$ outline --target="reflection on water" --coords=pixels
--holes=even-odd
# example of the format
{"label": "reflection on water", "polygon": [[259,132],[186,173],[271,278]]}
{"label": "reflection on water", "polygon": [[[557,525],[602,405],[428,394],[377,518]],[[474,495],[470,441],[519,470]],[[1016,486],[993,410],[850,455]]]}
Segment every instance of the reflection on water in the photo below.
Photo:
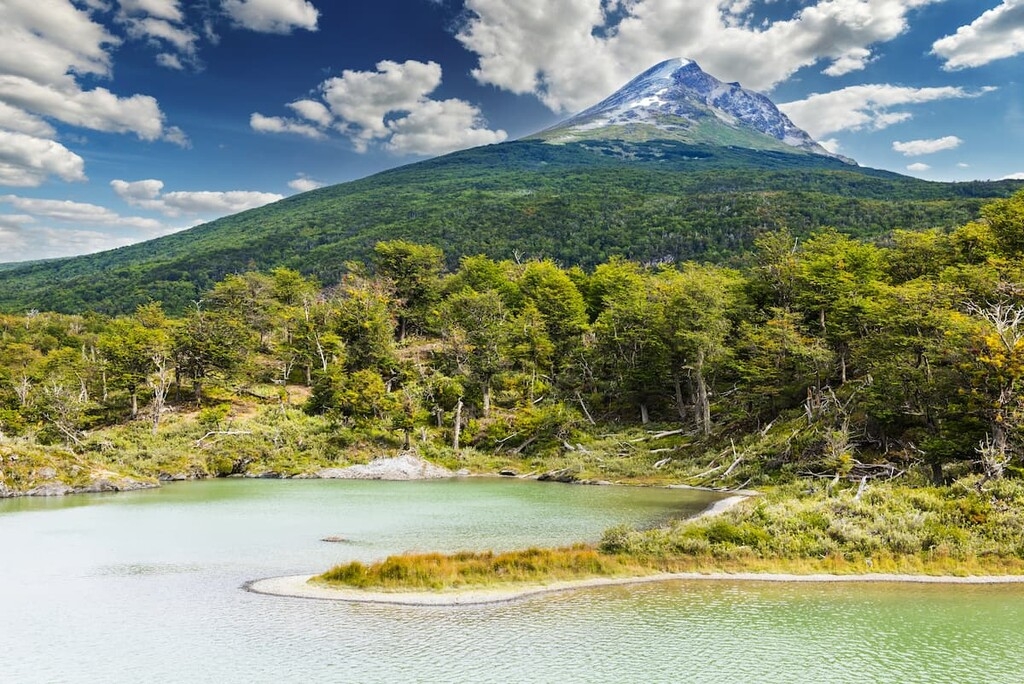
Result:
{"label": "reflection on water", "polygon": [[[243,582],[258,577],[314,571],[343,560],[370,559],[409,549],[509,548],[596,538],[604,528],[620,522],[641,524],[702,510],[708,497],[680,491],[563,486],[511,481],[474,480],[430,483],[222,481],[174,485],[160,490],[119,495],[0,502],[0,680],[7,682],[578,682],[1024,682],[1024,589],[1012,586],[833,585],[684,582],[611,587],[535,597],[507,605],[439,608],[357,605],[263,596],[241,591]],[[343,536],[353,544],[324,543],[328,536]]]}

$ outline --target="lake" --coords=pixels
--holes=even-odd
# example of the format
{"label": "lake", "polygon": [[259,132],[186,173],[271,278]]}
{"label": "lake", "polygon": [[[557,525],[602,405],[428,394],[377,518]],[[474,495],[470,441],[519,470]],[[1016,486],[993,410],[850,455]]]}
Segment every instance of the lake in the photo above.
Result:
{"label": "lake", "polygon": [[[317,572],[343,560],[371,560],[402,551],[501,549],[597,540],[602,530],[619,523],[653,525],[702,511],[715,497],[697,492],[647,488],[590,487],[476,478],[460,481],[404,482],[223,480],[176,484],[157,490],[118,494],[0,501],[0,681],[7,682],[786,682],[1024,682],[1024,588],[1017,586],[825,585],[718,582],[675,582],[589,589],[488,606],[421,607],[351,604],[265,596],[242,591],[245,581],[268,576]],[[348,543],[324,543],[326,536],[343,536]]]}

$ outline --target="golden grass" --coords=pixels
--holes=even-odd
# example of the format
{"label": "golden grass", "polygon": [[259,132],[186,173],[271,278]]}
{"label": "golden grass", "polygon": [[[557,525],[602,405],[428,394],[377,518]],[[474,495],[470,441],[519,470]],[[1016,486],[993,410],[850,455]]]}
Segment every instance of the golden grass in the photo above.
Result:
{"label": "golden grass", "polygon": [[605,553],[594,547],[577,545],[554,549],[533,548],[496,554],[491,552],[461,552],[447,555],[438,553],[397,555],[369,565],[357,561],[337,566],[315,578],[315,582],[328,585],[392,591],[444,590],[530,584],[539,584],[604,577],[641,577],[664,572],[692,572],[708,574],[762,573],[801,575],[821,574],[856,575],[876,573],[959,577],[968,576],[1024,575],[1024,559],[1002,557],[977,557],[959,559],[933,554],[898,556],[885,554],[852,560],[837,555],[821,558],[766,558],[739,551],[726,558],[709,555],[663,557],[657,558]]}
{"label": "golden grass", "polygon": [[513,583],[543,583],[587,578],[641,576],[656,573],[661,569],[649,561],[613,554],[605,554],[590,546],[577,545],[570,547],[551,549],[533,548],[502,553],[484,552],[461,552],[447,555],[437,553],[397,555],[369,565],[357,561],[337,566],[314,580],[334,585],[391,590],[439,590],[469,587],[479,587]]}

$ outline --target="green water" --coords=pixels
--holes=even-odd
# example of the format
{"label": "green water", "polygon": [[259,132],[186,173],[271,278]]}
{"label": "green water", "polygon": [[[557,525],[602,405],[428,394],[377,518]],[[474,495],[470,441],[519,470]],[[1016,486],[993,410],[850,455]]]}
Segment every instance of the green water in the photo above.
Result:
{"label": "green water", "polygon": [[[241,584],[257,577],[312,572],[344,560],[371,559],[406,550],[507,548],[597,539],[603,529],[616,523],[653,524],[699,511],[711,501],[706,495],[667,490],[581,487],[510,481],[415,482],[221,481],[175,485],[151,492],[0,502],[0,682],[1024,682],[1024,589],[1002,586],[834,585],[678,582],[597,589],[535,597],[507,605],[436,608],[360,605],[263,596],[242,591]],[[320,538],[342,535],[351,543],[329,545]]]}

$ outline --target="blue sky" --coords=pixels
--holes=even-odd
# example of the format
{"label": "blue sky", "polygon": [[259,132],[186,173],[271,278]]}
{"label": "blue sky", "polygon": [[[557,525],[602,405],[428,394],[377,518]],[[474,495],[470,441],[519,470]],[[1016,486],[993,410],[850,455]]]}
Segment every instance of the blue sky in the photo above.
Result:
{"label": "blue sky", "polygon": [[709,74],[767,93],[793,120],[826,146],[867,165],[934,180],[996,179],[1024,174],[1024,0],[619,0],[375,0],[0,0],[0,263],[85,253],[148,239],[325,184],[336,183],[460,148],[522,137],[593,104],[654,63],[674,56],[695,59]]}

